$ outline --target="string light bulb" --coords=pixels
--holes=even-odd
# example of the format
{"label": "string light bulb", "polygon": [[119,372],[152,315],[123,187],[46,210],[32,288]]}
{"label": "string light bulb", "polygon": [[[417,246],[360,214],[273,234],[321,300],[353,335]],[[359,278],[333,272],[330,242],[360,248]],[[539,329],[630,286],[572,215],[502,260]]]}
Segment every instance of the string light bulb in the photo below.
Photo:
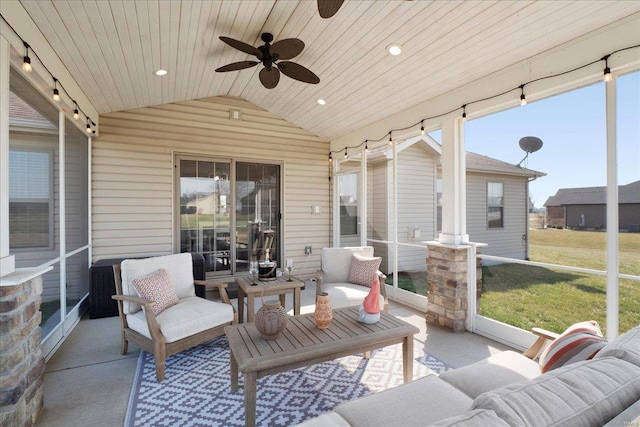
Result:
{"label": "string light bulb", "polygon": [[609,55],[607,55],[602,58],[605,60],[605,67],[603,73],[603,78],[604,82],[609,82],[612,80],[612,76],[611,71],[608,65],[608,59]]}
{"label": "string light bulb", "polygon": [[331,151],[329,154],[329,163],[332,163],[333,159]]}
{"label": "string light bulb", "polygon": [[91,134],[92,130],[91,129],[91,124],[90,124],[91,122],[89,117],[87,117],[86,132],[90,134]]}
{"label": "string light bulb", "polygon": [[348,155],[347,151],[347,147],[345,147],[344,158],[347,159]]}
{"label": "string light bulb", "polygon": [[77,103],[74,99],[73,102],[74,104],[73,117],[76,120],[78,120],[80,116],[79,117],[79,112]]}
{"label": "string light bulb", "polygon": [[59,102],[60,100],[59,90],[57,88],[57,80],[54,76],[53,80],[54,82],[53,96],[52,97],[55,102]]}
{"label": "string light bulb", "polygon": [[466,118],[467,117],[466,110],[466,105],[465,103],[462,107],[463,111],[462,118]]}
{"label": "string light bulb", "polygon": [[421,120],[421,135],[425,135],[425,131],[423,123],[423,120]]}
{"label": "string light bulb", "polygon": [[392,131],[389,131],[389,144],[392,145]]}
{"label": "string light bulb", "polygon": [[524,84],[520,86],[521,92],[520,100],[520,104],[521,106],[525,106],[527,103],[527,101],[524,92],[524,86],[525,86]]}
{"label": "string light bulb", "polygon": [[368,152],[368,140],[365,140],[365,152]]}
{"label": "string light bulb", "polygon": [[23,58],[22,70],[26,73],[28,74],[32,72],[32,69],[31,60],[29,56],[29,44],[25,42],[23,42],[25,49],[25,55]]}

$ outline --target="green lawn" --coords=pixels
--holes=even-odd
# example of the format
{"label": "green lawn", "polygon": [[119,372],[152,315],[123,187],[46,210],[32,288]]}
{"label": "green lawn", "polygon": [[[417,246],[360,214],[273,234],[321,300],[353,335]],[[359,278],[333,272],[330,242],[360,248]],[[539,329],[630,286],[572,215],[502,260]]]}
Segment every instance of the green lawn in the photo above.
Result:
{"label": "green lawn", "polygon": [[[606,327],[606,277],[516,264],[504,264],[497,266],[483,268],[483,289],[480,304],[482,315],[528,330],[532,327],[539,326],[560,333],[574,322],[596,319],[605,333]],[[542,229],[530,231],[530,257],[532,261],[581,267],[598,270],[606,270],[606,234],[602,232]],[[619,280],[620,333],[640,324],[640,281]],[[620,233],[619,238],[620,273],[640,275],[640,233]]]}

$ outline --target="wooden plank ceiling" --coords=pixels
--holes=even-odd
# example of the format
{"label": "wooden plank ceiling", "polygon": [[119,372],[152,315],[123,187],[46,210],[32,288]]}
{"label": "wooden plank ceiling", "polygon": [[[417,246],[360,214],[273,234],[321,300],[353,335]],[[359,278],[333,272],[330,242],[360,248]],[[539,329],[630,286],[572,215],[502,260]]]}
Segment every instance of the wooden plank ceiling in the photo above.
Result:
{"label": "wooden plank ceiling", "polygon": [[[314,0],[220,0],[216,1],[158,0],[21,0],[22,4],[99,112],[103,113],[220,95],[241,97],[323,138],[330,140],[441,94],[639,11],[639,1],[524,1],[413,1],[347,0],[334,18],[321,19]],[[322,80],[316,85],[301,83],[283,75],[277,87],[268,91],[259,83],[258,74],[261,66],[229,73],[215,73],[216,68],[233,62],[256,59],[224,44],[218,37],[227,36],[255,46],[263,45],[259,35],[270,31],[276,40],[293,37],[300,38],[306,45],[304,51],[292,60],[312,70]],[[394,58],[385,49],[393,42],[403,45],[403,54]],[[168,76],[156,77],[152,72],[159,68],[168,69]],[[327,99],[325,107],[317,105],[317,98]]]}

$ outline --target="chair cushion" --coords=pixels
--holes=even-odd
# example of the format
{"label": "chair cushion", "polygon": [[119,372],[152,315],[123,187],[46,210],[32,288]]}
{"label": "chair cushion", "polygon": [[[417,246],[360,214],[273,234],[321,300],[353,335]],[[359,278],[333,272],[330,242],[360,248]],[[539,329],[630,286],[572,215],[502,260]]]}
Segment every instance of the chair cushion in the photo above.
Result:
{"label": "chair cushion", "polygon": [[512,351],[504,351],[497,354],[469,365],[441,373],[439,378],[449,383],[472,398],[476,398],[482,393],[521,381],[532,379],[540,375],[538,363],[519,353]]}
{"label": "chair cushion", "polygon": [[[329,294],[332,309],[355,306],[360,306],[370,290],[370,288],[350,283],[331,283],[324,285],[323,283],[322,290]],[[384,296],[380,294],[379,299],[381,308],[384,308]]]}
{"label": "chair cushion", "polygon": [[591,359],[607,344],[601,332],[598,323],[592,320],[574,324],[569,327],[544,350],[539,359],[540,369],[542,373],[546,372],[568,364]]}
{"label": "chair cushion", "polygon": [[325,248],[322,248],[321,264],[323,273],[323,283],[342,282],[349,282],[349,277],[353,253],[357,253],[363,256],[372,257],[374,253],[374,248],[370,246],[364,247]]}
{"label": "chair cushion", "polygon": [[485,393],[476,398],[473,404],[473,409],[488,409],[493,411],[510,425],[525,426],[578,426],[582,427],[601,426],[614,417],[640,398],[640,368],[626,361],[612,357],[574,363],[554,370],[531,380],[520,382]]}
{"label": "chair cushion", "polygon": [[637,366],[640,366],[640,326],[636,326],[636,327],[619,336],[619,337],[610,342],[597,354],[595,358],[613,356],[627,361]]}
{"label": "chair cushion", "polygon": [[354,252],[352,257],[348,282],[355,284],[371,287],[377,275],[377,272],[382,260],[382,257],[366,257]]}
{"label": "chair cushion", "polygon": [[[197,297],[189,297],[180,300],[180,302],[168,308],[156,317],[167,344],[192,335],[233,321],[233,307],[228,304],[212,301]],[[130,328],[147,337],[151,338],[144,313],[139,311],[126,317]]]}
{"label": "chair cushion", "polygon": [[178,303],[179,300],[171,283],[167,270],[163,269],[159,269],[147,275],[133,279],[132,283],[140,297],[155,302],[152,308],[155,315],[157,315],[169,307]]}
{"label": "chair cushion", "polygon": [[[123,295],[138,296],[137,292],[132,283],[133,279],[147,275],[161,268],[166,269],[179,299],[195,296],[192,257],[190,253],[177,254],[141,259],[127,259],[121,262],[121,272]],[[123,306],[125,314],[130,314],[135,312],[141,310],[141,306],[135,303],[125,302]]]}

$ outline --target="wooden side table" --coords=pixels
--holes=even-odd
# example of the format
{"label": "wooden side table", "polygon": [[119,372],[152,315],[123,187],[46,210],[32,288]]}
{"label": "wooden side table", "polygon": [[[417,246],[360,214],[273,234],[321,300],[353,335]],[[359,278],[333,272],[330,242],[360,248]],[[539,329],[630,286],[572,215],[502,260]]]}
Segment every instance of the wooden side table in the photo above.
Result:
{"label": "wooden side table", "polygon": [[300,292],[302,287],[304,287],[304,282],[292,277],[292,281],[288,282],[286,278],[282,276],[270,281],[261,281],[256,278],[256,285],[252,285],[252,276],[242,276],[235,279],[238,286],[238,316],[240,324],[244,322],[244,298],[246,295],[247,301],[247,322],[253,322],[255,317],[255,297],[259,296],[279,295],[280,303],[285,308],[286,293],[293,293],[294,316],[300,314]]}

